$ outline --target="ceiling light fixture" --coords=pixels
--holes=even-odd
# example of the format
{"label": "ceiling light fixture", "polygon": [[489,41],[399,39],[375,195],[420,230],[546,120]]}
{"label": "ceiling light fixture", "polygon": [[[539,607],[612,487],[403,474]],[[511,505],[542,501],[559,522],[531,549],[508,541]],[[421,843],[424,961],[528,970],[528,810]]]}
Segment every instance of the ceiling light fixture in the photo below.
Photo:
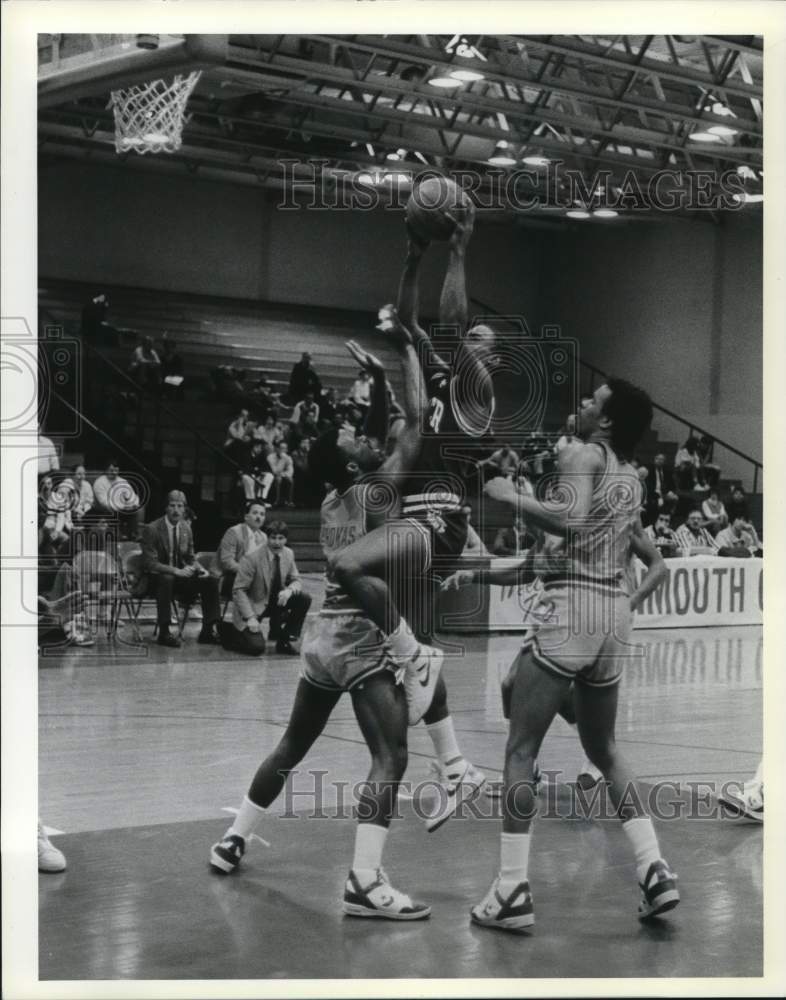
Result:
{"label": "ceiling light fixture", "polygon": [[488,163],[497,166],[511,166],[515,165],[516,161],[515,157],[511,155],[509,143],[505,140],[499,140],[496,145],[493,154],[489,158]]}
{"label": "ceiling light fixture", "polygon": [[571,209],[566,212],[566,216],[573,219],[583,219],[581,220],[589,219],[591,216],[589,212],[585,210],[581,209]]}
{"label": "ceiling light fixture", "polygon": [[619,213],[613,209],[605,208],[600,208],[593,211],[593,216],[600,218],[613,218],[617,217]]}
{"label": "ceiling light fixture", "polygon": [[551,161],[549,158],[543,155],[532,154],[523,158],[522,162],[529,166],[540,167],[544,167],[549,165]]}
{"label": "ceiling light fixture", "polygon": [[714,125],[707,129],[708,133],[722,137],[733,136],[739,131],[726,125]]}
{"label": "ceiling light fixture", "polygon": [[449,77],[435,77],[427,81],[431,86],[442,89],[449,89],[458,87],[462,84],[460,80]]}
{"label": "ceiling light fixture", "polygon": [[699,131],[693,133],[689,136],[689,140],[693,141],[713,143],[721,142],[722,140],[720,135],[707,131]]}
{"label": "ceiling light fixture", "polygon": [[473,82],[486,79],[485,78],[484,74],[473,70],[468,70],[460,69],[451,72],[450,76],[455,79],[464,82]]}
{"label": "ceiling light fixture", "polygon": [[389,152],[386,157],[387,160],[394,161],[399,161],[405,159],[406,155],[406,150],[403,148],[399,148],[398,150]]}

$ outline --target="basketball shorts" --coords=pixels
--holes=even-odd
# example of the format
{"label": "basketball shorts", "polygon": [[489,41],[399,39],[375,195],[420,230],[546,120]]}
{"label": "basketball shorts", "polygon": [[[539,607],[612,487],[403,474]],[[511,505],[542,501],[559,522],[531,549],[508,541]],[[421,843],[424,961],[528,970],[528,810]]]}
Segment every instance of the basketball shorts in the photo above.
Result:
{"label": "basketball shorts", "polygon": [[435,510],[419,513],[415,516],[406,514],[406,509],[402,516],[406,520],[417,525],[428,538],[430,559],[427,569],[447,575],[455,569],[453,562],[461,557],[467,540],[468,530],[468,517],[462,512]]}
{"label": "basketball shorts", "polygon": [[368,619],[359,614],[349,615],[315,615],[307,625],[301,645],[301,677],[315,686],[330,691],[350,691],[372,675],[389,670],[397,684],[403,680],[403,668],[393,661],[381,631]]}
{"label": "basketball shorts", "polygon": [[607,687],[619,682],[623,668],[637,654],[638,648],[631,640],[632,618],[629,596],[617,587],[595,584],[578,584],[574,582],[569,585],[546,586],[538,610],[539,625],[523,640],[520,656],[530,652],[536,664],[552,674],[594,687]]}

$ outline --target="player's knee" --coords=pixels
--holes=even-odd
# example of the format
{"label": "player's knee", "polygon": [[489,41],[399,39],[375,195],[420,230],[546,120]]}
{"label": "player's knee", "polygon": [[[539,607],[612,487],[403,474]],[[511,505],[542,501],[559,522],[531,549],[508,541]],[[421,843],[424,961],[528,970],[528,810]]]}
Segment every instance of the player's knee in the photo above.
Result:
{"label": "player's knee", "polygon": [[361,567],[359,562],[356,558],[341,552],[329,559],[329,567],[336,581],[344,587],[355,578],[361,575]]}
{"label": "player's knee", "polygon": [[613,765],[615,761],[617,751],[615,741],[612,739],[607,741],[593,742],[589,744],[584,744],[584,749],[591,763],[605,774]]}

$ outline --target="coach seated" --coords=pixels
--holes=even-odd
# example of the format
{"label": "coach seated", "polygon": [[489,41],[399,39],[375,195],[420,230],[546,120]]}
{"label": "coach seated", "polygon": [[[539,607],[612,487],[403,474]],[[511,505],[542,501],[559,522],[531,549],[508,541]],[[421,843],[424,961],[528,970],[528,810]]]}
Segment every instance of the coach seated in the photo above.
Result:
{"label": "coach seated", "polygon": [[276,652],[290,654],[296,652],[290,643],[298,638],[311,603],[311,597],[302,592],[300,577],[292,550],[287,546],[288,528],[283,521],[274,521],[268,526],[268,543],[241,558],[233,588],[233,624],[224,631],[224,647],[253,655],[263,654],[266,644],[261,629],[261,620],[267,616],[270,620],[268,640],[276,640]]}
{"label": "coach seated", "polygon": [[645,529],[645,533],[650,540],[664,558],[672,558],[679,555],[680,546],[675,533],[671,526],[671,515],[665,511],[658,514],[654,524],[648,525]]}
{"label": "coach seated", "polygon": [[243,556],[250,554],[260,547],[267,544],[267,537],[262,529],[265,521],[266,507],[263,502],[252,500],[246,504],[246,510],[243,522],[230,527],[223,535],[217,553],[217,560],[223,575],[222,588],[222,597],[227,598],[231,597],[235,577],[239,568],[239,563]]}
{"label": "coach seated", "polygon": [[143,565],[150,578],[150,589],[155,592],[157,602],[158,644],[175,648],[181,645],[180,640],[169,632],[171,605],[174,598],[188,606],[194,604],[198,595],[202,605],[203,622],[198,641],[203,644],[220,644],[217,627],[219,616],[218,580],[195,561],[192,530],[184,519],[186,496],[181,490],[168,493],[166,514],[143,528],[142,541]]}
{"label": "coach seated", "polygon": [[720,555],[747,557],[751,555],[758,557],[764,556],[762,546],[755,528],[742,517],[738,515],[729,526],[718,532],[715,539]]}
{"label": "coach seated", "polygon": [[698,508],[690,511],[684,524],[676,530],[675,535],[678,545],[682,550],[682,554],[687,556],[704,555],[716,555],[718,548],[715,540],[703,525],[704,520],[702,513]]}

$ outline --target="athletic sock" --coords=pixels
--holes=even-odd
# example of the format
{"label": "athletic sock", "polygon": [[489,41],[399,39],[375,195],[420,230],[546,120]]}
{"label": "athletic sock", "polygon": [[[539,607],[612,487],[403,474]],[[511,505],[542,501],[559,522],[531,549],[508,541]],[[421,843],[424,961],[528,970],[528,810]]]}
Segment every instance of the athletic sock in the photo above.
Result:
{"label": "athletic sock", "polygon": [[623,822],[622,827],[634,852],[639,882],[643,883],[651,863],[661,858],[660,850],[653,824],[650,818],[646,816],[633,818]]}
{"label": "athletic sock", "polygon": [[400,659],[410,659],[418,652],[419,644],[405,619],[401,617],[395,630],[391,632],[387,639],[393,656]]}
{"label": "athletic sock", "polygon": [[263,807],[259,806],[254,803],[245,795],[232,825],[228,832],[229,835],[236,835],[242,837],[246,842],[254,831],[259,822],[266,811]]}
{"label": "athletic sock", "polygon": [[503,832],[501,836],[500,849],[500,890],[503,894],[513,891],[518,884],[527,880],[528,876],[528,865],[531,837],[531,833],[511,833]]}
{"label": "athletic sock", "polygon": [[467,763],[462,754],[457,742],[452,717],[448,716],[438,722],[425,725],[431,739],[438,758],[448,776],[457,776],[462,773]]}
{"label": "athletic sock", "polygon": [[376,871],[381,867],[382,855],[388,832],[388,828],[371,823],[358,823],[356,829],[355,847],[352,868],[362,887],[367,887],[376,877]]}

